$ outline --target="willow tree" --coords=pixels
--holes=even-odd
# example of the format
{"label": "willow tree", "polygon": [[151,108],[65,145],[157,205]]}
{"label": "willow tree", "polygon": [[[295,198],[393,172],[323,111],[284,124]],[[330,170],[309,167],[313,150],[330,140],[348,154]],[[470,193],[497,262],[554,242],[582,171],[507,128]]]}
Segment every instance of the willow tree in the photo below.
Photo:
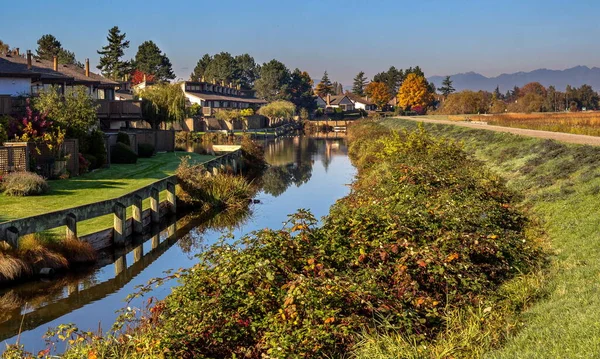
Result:
{"label": "willow tree", "polygon": [[141,91],[138,95],[142,102],[142,110],[144,119],[150,124],[153,129],[159,129],[163,123],[169,123],[180,122],[184,120],[186,115],[186,107],[185,109],[186,99],[183,90],[179,84],[162,83],[147,88]]}

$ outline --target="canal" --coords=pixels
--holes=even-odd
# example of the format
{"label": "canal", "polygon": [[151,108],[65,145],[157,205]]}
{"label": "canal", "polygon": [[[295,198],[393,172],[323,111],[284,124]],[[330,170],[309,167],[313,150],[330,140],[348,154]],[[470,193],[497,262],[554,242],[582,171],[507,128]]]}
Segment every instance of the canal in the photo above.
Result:
{"label": "canal", "polygon": [[[266,228],[280,228],[290,215],[300,208],[309,209],[318,218],[327,214],[330,206],[338,199],[346,195],[355,172],[347,156],[347,148],[344,138],[320,138],[301,136],[264,140],[265,156],[270,166],[260,181],[262,189],[247,212],[219,214],[201,217],[192,214],[176,219],[158,229],[144,242],[136,243],[127,249],[107,254],[106,259],[95,268],[51,280],[28,283],[0,291],[0,339],[11,344],[16,342],[21,327],[19,340],[30,351],[35,353],[46,348],[43,336],[49,328],[66,323],[73,323],[81,330],[97,332],[100,327],[104,332],[110,329],[117,315],[117,311],[125,306],[124,298],[135,292],[137,286],[145,284],[152,278],[163,276],[166,270],[192,267],[196,262],[195,255],[203,249],[228,235],[238,238],[255,230]],[[164,298],[177,283],[169,282],[155,289],[142,299],[132,302],[130,306],[142,308],[148,297]]]}

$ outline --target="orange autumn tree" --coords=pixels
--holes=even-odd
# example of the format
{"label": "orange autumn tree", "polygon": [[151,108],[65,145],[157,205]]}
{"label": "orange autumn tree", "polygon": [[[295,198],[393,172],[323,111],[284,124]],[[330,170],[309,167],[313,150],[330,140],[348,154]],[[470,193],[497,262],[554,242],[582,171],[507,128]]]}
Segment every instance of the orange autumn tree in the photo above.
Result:
{"label": "orange autumn tree", "polygon": [[411,72],[404,80],[397,94],[398,106],[399,106],[406,110],[417,107],[425,109],[434,99],[433,94],[430,92],[428,84],[425,78]]}
{"label": "orange autumn tree", "polygon": [[370,82],[365,88],[365,92],[369,97],[369,99],[375,103],[378,108],[382,109],[389,101],[391,97],[389,93],[388,88],[385,83],[381,82]]}

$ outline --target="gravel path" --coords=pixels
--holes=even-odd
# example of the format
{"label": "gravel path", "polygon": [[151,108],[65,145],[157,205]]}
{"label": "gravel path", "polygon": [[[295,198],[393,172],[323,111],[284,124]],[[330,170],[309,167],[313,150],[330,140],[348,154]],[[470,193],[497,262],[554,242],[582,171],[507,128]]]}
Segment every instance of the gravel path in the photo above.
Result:
{"label": "gravel path", "polygon": [[519,135],[546,139],[550,139],[563,142],[577,144],[600,146],[600,137],[584,135],[580,135],[557,132],[535,130],[497,126],[484,124],[479,124],[466,122],[443,120],[437,120],[420,117],[401,116],[396,118],[423,122],[443,124],[459,126],[478,129],[482,129],[500,132],[505,132]]}

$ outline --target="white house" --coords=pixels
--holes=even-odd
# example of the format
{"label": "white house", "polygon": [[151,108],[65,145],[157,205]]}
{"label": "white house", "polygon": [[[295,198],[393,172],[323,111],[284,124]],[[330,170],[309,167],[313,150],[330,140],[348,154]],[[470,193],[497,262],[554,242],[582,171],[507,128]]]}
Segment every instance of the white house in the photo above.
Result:
{"label": "white house", "polygon": [[376,104],[369,100],[368,97],[366,98],[350,93],[346,95],[354,104],[355,109],[361,109],[367,111],[375,111],[376,109]]}
{"label": "white house", "polygon": [[196,82],[186,81],[181,83],[182,88],[186,97],[190,104],[199,104],[203,110],[203,115],[207,116],[211,116],[216,112],[222,109],[229,110],[234,109],[257,108],[268,102],[254,97],[253,91],[243,90],[239,87],[235,87],[231,85],[227,86],[223,83]]}
{"label": "white house", "polygon": [[341,108],[344,111],[351,111],[355,109],[354,103],[350,99],[347,95],[336,95],[332,96],[328,94],[324,99],[318,95],[316,101],[318,108],[329,109]]}

